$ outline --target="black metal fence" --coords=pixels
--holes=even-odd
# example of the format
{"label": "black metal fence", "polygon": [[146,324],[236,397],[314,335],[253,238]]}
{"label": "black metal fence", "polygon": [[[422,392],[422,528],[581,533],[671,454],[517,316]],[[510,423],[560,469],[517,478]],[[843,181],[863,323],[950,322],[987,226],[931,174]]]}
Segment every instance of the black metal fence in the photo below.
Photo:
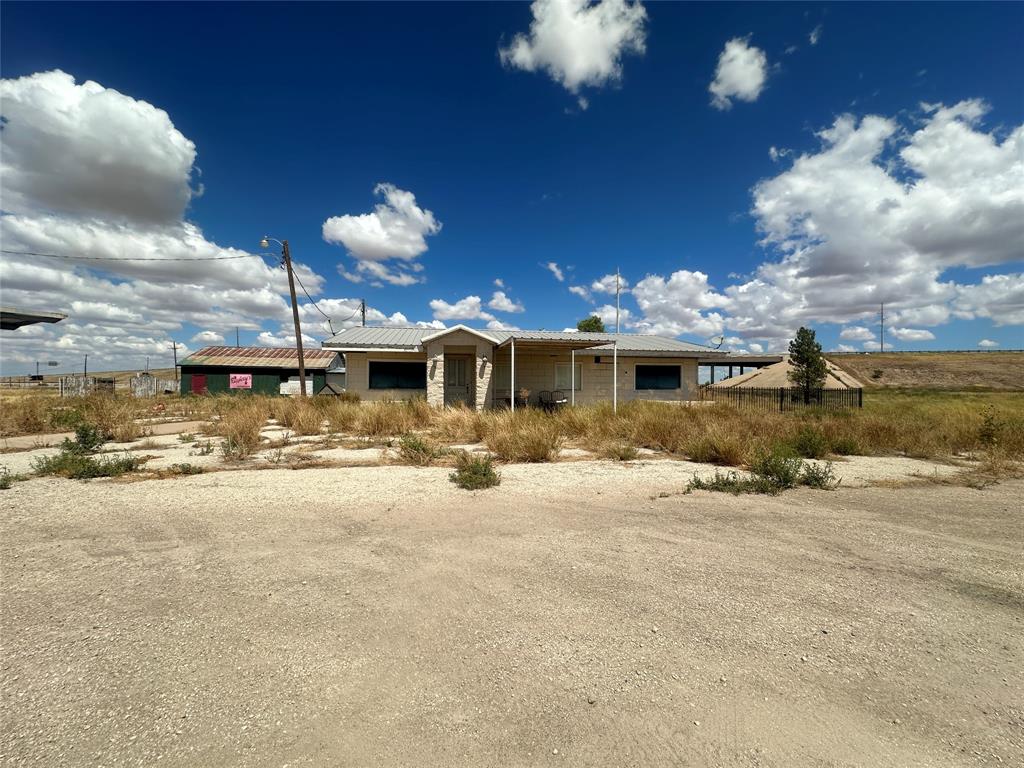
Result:
{"label": "black metal fence", "polygon": [[702,400],[729,403],[738,407],[747,407],[784,412],[810,407],[835,410],[863,407],[863,392],[862,388],[850,389],[813,389],[808,393],[796,388],[773,388],[721,387],[703,386],[701,390]]}

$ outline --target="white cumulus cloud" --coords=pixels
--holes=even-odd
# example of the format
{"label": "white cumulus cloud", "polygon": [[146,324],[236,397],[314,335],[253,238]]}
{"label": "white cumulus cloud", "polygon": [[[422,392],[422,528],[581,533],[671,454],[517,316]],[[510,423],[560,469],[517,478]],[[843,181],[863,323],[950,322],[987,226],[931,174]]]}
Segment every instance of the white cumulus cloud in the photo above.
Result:
{"label": "white cumulus cloud", "polygon": [[767,57],[763,50],[750,44],[750,39],[737,37],[728,41],[720,54],[714,78],[708,89],[712,96],[712,104],[716,109],[727,110],[731,108],[733,99],[749,102],[755,101],[763,90],[768,74],[768,64]]}
{"label": "white cumulus cloud", "polygon": [[932,332],[925,329],[918,329],[894,327],[886,331],[887,334],[901,341],[921,341],[934,340],[935,336]]}
{"label": "white cumulus cloud", "polygon": [[[629,53],[643,54],[645,48],[647,10],[639,3],[623,0],[535,0],[531,6],[533,18],[528,34],[516,34],[508,46],[500,49],[500,59],[505,66],[530,72],[543,71],[574,95],[584,86],[598,87],[620,80],[622,75],[622,58]],[[579,107],[586,110],[587,104],[583,100]]]}
{"label": "white cumulus cloud", "polygon": [[982,339],[978,342],[978,346],[984,348],[988,349],[998,347],[999,343],[995,341],[988,339]]}
{"label": "white cumulus cloud", "polygon": [[204,345],[223,345],[225,340],[223,334],[210,330],[205,330],[194,335],[190,340],[194,343]]}
{"label": "white cumulus cloud", "polygon": [[483,310],[481,297],[474,295],[470,295],[453,303],[449,303],[441,299],[433,299],[428,303],[436,320],[479,319],[488,320],[495,320],[494,316]]}
{"label": "white cumulus cloud", "polygon": [[[149,355],[154,365],[171,350],[171,340],[186,322],[204,329],[255,329],[289,320],[285,272],[253,253],[213,243],[183,214],[196,195],[190,185],[197,148],[175,128],[166,111],[93,82],[77,84],[72,76],[59,71],[0,81],[5,123],[0,135],[4,197],[0,236],[6,250],[56,254],[64,259],[6,253],[0,267],[4,302],[66,311],[69,319],[29,334],[12,334],[4,338],[3,366],[18,366],[50,349],[65,350],[75,358],[88,353],[95,370],[140,367]],[[323,279],[302,262],[297,253],[296,272],[314,295],[322,289]]]}
{"label": "white cumulus cloud", "polygon": [[[327,242],[344,246],[356,264],[355,282],[360,282],[363,276],[394,285],[410,285],[421,281],[414,273],[422,270],[422,266],[415,260],[429,249],[425,239],[440,232],[442,225],[431,211],[418,206],[414,193],[399,188],[389,183],[380,183],[374,189],[374,194],[383,197],[383,202],[377,204],[372,212],[354,215],[348,214],[328,218],[322,225],[322,237]],[[392,259],[403,264],[400,268],[389,267],[384,263]],[[341,275],[348,277],[352,274],[342,270]]]}
{"label": "white cumulus cloud", "polygon": [[525,311],[525,306],[520,302],[514,301],[507,296],[504,291],[495,291],[491,299],[488,303],[488,307],[493,310],[498,311],[512,313],[517,313]]}

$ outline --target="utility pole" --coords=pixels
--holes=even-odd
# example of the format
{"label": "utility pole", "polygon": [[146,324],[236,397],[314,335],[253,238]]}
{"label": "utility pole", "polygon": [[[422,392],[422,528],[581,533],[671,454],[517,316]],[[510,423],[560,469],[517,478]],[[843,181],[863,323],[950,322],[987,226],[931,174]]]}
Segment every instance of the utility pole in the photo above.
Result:
{"label": "utility pole", "polygon": [[174,371],[176,386],[179,384],[178,370],[177,355],[176,350],[177,346],[175,341],[172,340],[172,346],[174,358]]}
{"label": "utility pole", "polygon": [[884,322],[885,318],[884,313],[884,302],[880,306],[879,320],[880,330],[880,352],[884,352]]}
{"label": "utility pole", "polygon": [[366,322],[366,304],[365,299],[361,299],[361,326],[365,328]]}
{"label": "utility pole", "polygon": [[619,269],[617,266],[616,275],[616,316],[615,331],[618,336],[620,327],[620,276]]}
{"label": "utility pole", "polygon": [[236,325],[236,348],[240,347],[239,334],[239,329]]}
{"label": "utility pole", "polygon": [[294,277],[288,240],[283,240],[282,244],[284,261],[287,270],[297,348],[300,384],[300,393],[304,398],[307,394],[304,359],[304,355],[299,316],[294,281]]}
{"label": "utility pole", "polygon": [[87,367],[88,355],[86,354],[84,358],[83,374],[83,378],[87,376]]}

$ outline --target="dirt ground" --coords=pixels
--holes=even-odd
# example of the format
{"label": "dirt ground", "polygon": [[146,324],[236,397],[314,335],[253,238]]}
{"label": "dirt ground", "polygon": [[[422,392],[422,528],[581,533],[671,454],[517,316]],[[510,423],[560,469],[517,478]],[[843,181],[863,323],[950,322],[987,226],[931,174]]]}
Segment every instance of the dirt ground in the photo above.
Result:
{"label": "dirt ground", "polygon": [[[852,374],[869,389],[886,388],[900,388],[959,391],[1020,391],[1024,385],[1024,351],[997,351],[993,352],[951,352],[917,353],[909,352],[854,354],[831,354],[827,357],[837,365]],[[881,370],[881,375],[876,379],[873,374]]]}
{"label": "dirt ground", "polygon": [[3,652],[0,763],[12,766],[468,766],[596,765],[639,766],[971,766],[1024,764],[1024,528],[1020,519],[1024,482],[1011,481],[979,491],[956,486],[798,490],[776,497],[678,494],[690,473],[684,462],[655,461],[624,465],[593,461],[504,467],[502,486],[473,494],[454,489],[442,468],[383,467],[220,472],[159,482],[32,480],[0,493]]}

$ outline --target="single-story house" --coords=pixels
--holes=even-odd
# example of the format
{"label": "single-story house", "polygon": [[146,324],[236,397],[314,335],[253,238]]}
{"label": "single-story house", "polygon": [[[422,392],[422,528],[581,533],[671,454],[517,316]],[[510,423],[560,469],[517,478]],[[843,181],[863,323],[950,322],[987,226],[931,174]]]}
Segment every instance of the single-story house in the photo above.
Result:
{"label": "single-story house", "polygon": [[716,352],[705,346],[652,335],[537,331],[481,330],[459,325],[443,330],[403,327],[351,327],[322,342],[323,349],[345,354],[347,374],[347,390],[367,400],[425,397],[432,406],[462,403],[474,408],[543,404],[544,398],[560,391],[569,403],[618,402],[636,399],[684,401],[698,398],[697,360],[715,356]]}
{"label": "single-story house", "polygon": [[[299,372],[297,348],[284,348],[211,346],[193,353],[180,363],[181,373],[180,394],[244,393],[275,394],[298,393]],[[308,394],[318,393],[325,389],[339,389],[344,386],[344,372],[338,352],[325,349],[303,350]]]}

